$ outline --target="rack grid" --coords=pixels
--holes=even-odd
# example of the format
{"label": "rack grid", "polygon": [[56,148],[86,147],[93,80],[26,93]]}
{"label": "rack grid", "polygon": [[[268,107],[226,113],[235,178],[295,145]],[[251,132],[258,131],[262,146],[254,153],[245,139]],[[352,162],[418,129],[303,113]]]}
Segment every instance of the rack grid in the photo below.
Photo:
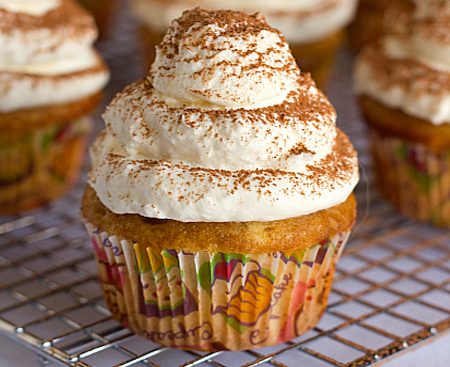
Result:
{"label": "rack grid", "polygon": [[[425,342],[446,334],[450,329],[450,231],[410,221],[401,216],[372,189],[372,179],[364,129],[351,93],[350,78],[352,56],[348,51],[339,54],[338,69],[327,93],[340,114],[339,124],[349,135],[359,152],[363,179],[356,190],[359,214],[354,232],[338,264],[327,309],[318,325],[303,336],[281,345],[239,352],[219,352],[209,353],[165,348],[134,335],[111,318],[97,280],[97,271],[92,249],[80,218],[79,209],[86,179],[87,164],[77,187],[62,199],[43,208],[16,216],[0,217],[0,332],[36,351],[43,362],[50,361],[62,366],[91,367],[196,366],[235,367],[239,366],[284,367],[304,365],[350,367],[375,365]],[[107,99],[139,75],[136,42],[129,40],[134,34],[126,7],[123,2],[119,9],[118,26],[112,38],[101,46],[113,72],[113,80],[107,92]],[[125,70],[124,66],[134,62],[136,67]],[[102,124],[97,116],[97,132]]]}
{"label": "rack grid", "polygon": [[[133,335],[110,317],[96,278],[96,267],[89,241],[80,220],[78,208],[84,185],[80,185],[63,199],[47,208],[19,217],[2,218],[0,229],[0,328],[3,333],[35,350],[46,358],[68,366],[204,366],[298,366],[300,362],[314,361],[316,366],[368,366],[445,332],[450,329],[450,232],[408,221],[396,213],[378,197],[371,198],[370,214],[359,220],[349,244],[338,264],[328,307],[322,319],[314,329],[301,337],[277,346],[241,352],[226,352],[208,353],[185,351],[162,347]],[[366,193],[362,185],[356,192],[360,207],[365,207]]]}

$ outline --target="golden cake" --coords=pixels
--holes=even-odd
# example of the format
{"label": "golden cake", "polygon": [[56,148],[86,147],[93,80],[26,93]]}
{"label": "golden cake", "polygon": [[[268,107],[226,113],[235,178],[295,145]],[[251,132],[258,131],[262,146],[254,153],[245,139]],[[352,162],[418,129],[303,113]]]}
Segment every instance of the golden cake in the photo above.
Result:
{"label": "golden cake", "polygon": [[118,4],[118,0],[78,0],[80,4],[94,16],[96,23],[99,30],[99,35],[101,39],[108,33],[111,23],[114,11]]}
{"label": "golden cake", "polygon": [[361,49],[363,46],[376,41],[383,35],[383,27],[382,25],[386,9],[396,0],[359,0],[358,7],[354,20],[349,26],[348,33],[351,45],[357,50]]}

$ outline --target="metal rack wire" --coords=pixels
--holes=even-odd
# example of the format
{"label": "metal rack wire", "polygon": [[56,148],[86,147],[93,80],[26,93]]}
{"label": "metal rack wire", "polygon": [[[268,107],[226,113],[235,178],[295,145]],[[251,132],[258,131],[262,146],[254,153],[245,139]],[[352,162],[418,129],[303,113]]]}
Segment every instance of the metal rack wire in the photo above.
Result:
{"label": "metal rack wire", "polygon": [[[28,346],[47,358],[69,366],[217,366],[295,366],[313,359],[318,366],[367,366],[440,334],[450,329],[450,232],[408,221],[392,211],[390,207],[377,197],[371,198],[370,211],[358,224],[350,243],[339,263],[327,310],[317,327],[301,337],[283,345],[242,352],[224,352],[212,353],[190,352],[161,347],[134,335],[111,319],[96,279],[96,268],[89,242],[80,221],[78,210],[83,188],[82,184],[63,199],[42,210],[35,211],[21,217],[3,217],[0,228],[0,328],[2,332]],[[361,209],[365,206],[366,194],[363,185],[356,191]]]}
{"label": "metal rack wire", "polygon": [[[339,70],[328,92],[340,115],[339,124],[350,136],[359,152],[364,179],[356,191],[360,214],[353,236],[338,265],[327,310],[318,325],[306,334],[289,342],[276,346],[240,352],[224,352],[206,353],[165,348],[133,335],[110,317],[97,280],[96,267],[90,243],[79,216],[80,201],[84,188],[85,177],[81,178],[78,186],[62,199],[44,208],[13,217],[0,217],[0,332],[36,351],[42,358],[63,366],[92,367],[127,366],[207,366],[224,367],[247,366],[280,367],[305,365],[350,367],[376,364],[450,330],[450,232],[410,221],[399,215],[371,189],[370,161],[367,152],[365,134],[350,92],[349,79],[351,59],[347,52],[340,55]],[[130,32],[125,32],[131,23],[121,20],[122,28],[116,31],[122,38],[106,42],[103,47],[114,71],[123,71],[124,63],[136,62],[135,48],[128,48]],[[138,69],[128,67],[129,73],[118,72],[108,91],[109,96],[137,77]],[[122,18],[127,16],[126,9],[120,9]]]}

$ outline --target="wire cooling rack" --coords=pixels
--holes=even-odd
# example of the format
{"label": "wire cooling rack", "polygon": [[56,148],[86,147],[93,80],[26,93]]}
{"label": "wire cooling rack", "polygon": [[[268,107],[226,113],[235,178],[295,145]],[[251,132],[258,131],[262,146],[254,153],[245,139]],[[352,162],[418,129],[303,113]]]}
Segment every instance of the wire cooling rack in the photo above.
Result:
{"label": "wire cooling rack", "polygon": [[218,367],[253,366],[298,366],[302,365],[327,366],[368,366],[445,332],[450,326],[450,232],[411,222],[396,214],[390,207],[377,197],[370,198],[370,211],[365,213],[367,196],[363,184],[356,192],[364,218],[360,219],[349,245],[339,263],[327,310],[317,327],[301,337],[277,346],[240,352],[225,352],[211,353],[191,352],[162,347],[133,335],[112,319],[106,307],[96,276],[96,267],[90,244],[79,217],[79,204],[83,189],[82,183],[63,199],[44,209],[19,217],[2,217],[0,229],[0,328],[3,333],[33,349],[47,359],[62,365],[83,367],[132,366],[214,366]]}
{"label": "wire cooling rack", "polygon": [[[353,236],[338,264],[327,310],[318,325],[306,334],[289,342],[276,346],[240,352],[205,353],[164,348],[132,334],[111,318],[98,283],[92,249],[80,219],[79,208],[86,178],[86,169],[78,186],[62,199],[44,208],[13,217],[0,217],[0,332],[36,351],[41,357],[41,362],[50,361],[58,365],[84,367],[201,366],[230,367],[247,366],[291,366],[342,367],[375,365],[450,331],[450,232],[410,221],[397,214],[389,204],[385,203],[371,187],[370,161],[367,152],[365,132],[352,96],[350,82],[351,56],[344,52],[339,55],[338,69],[327,93],[339,112],[339,124],[350,136],[360,155],[362,181],[356,191],[359,215]],[[101,46],[113,72],[113,81],[107,91],[107,100],[125,85],[138,78],[141,72],[138,66],[139,59],[133,35],[133,29],[126,6],[122,3],[115,33]],[[102,123],[97,118],[97,131]]]}

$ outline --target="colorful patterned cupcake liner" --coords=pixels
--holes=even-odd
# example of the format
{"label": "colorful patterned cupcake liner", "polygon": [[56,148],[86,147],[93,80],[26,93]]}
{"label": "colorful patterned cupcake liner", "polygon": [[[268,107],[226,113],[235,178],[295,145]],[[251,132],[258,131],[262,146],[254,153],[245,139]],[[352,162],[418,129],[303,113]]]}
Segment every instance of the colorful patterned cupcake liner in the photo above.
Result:
{"label": "colorful patterned cupcake liner", "polygon": [[413,143],[393,137],[383,136],[372,130],[371,137],[375,161],[375,169],[377,173],[377,182],[382,194],[395,204],[404,215],[422,221],[429,221],[438,226],[450,227],[450,149],[437,153],[420,144]]}
{"label": "colorful patterned cupcake liner", "polygon": [[281,343],[297,337],[315,326],[325,309],[336,263],[351,231],[344,232],[307,249],[300,249],[290,253],[284,252],[256,255],[229,253],[215,253],[166,250],[160,253],[102,231],[85,220],[85,224],[94,246],[102,288],[112,315],[126,327],[152,341],[167,346],[185,349],[210,350],[239,350],[255,348]]}
{"label": "colorful patterned cupcake liner", "polygon": [[47,126],[15,134],[6,132],[0,139],[0,198],[1,212],[14,212],[40,205],[62,194],[75,183],[82,163],[87,144],[88,136],[91,130],[91,121],[85,117],[68,123]]}

